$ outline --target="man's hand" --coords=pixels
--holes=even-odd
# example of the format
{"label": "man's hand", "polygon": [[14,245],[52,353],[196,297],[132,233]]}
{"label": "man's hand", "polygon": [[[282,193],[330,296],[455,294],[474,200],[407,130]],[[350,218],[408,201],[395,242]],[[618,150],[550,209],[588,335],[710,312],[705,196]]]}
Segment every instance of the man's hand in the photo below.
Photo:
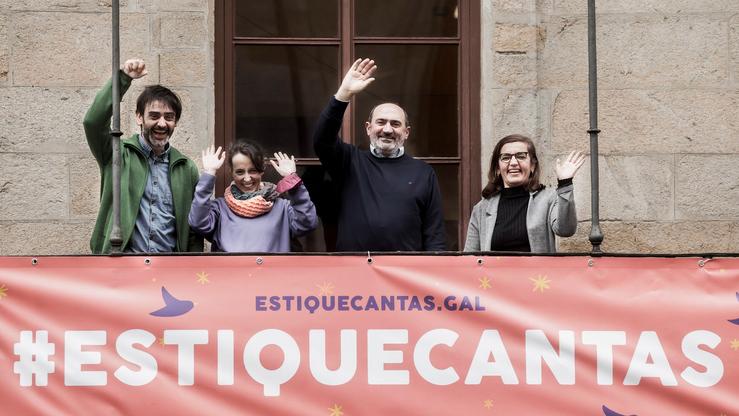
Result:
{"label": "man's hand", "polygon": [[142,59],[134,58],[126,61],[123,65],[122,69],[124,73],[128,76],[133,79],[137,79],[142,77],[148,74],[145,63]]}
{"label": "man's hand", "polygon": [[[294,156],[289,156],[281,152],[276,152],[278,153],[274,153],[275,160],[270,160],[270,162],[275,169],[281,176],[285,177],[291,174],[296,172],[296,165]],[[277,163],[274,161],[277,160]]]}
{"label": "man's hand", "polygon": [[354,95],[362,91],[371,83],[376,79],[371,76],[377,68],[373,60],[367,58],[363,59],[360,58],[355,61],[345,76],[335,96],[338,101],[349,102]]}
{"label": "man's hand", "polygon": [[219,146],[217,150],[214,149],[214,145],[212,145],[207,148],[201,152],[202,158],[203,170],[204,172],[214,176],[217,170],[221,168],[225,160],[226,154],[225,152],[221,153],[223,149]]}
{"label": "man's hand", "polygon": [[560,159],[556,159],[556,165],[555,169],[558,180],[573,178],[576,173],[583,164],[585,159],[585,154],[581,152],[577,151],[572,151],[564,162],[560,164]]}

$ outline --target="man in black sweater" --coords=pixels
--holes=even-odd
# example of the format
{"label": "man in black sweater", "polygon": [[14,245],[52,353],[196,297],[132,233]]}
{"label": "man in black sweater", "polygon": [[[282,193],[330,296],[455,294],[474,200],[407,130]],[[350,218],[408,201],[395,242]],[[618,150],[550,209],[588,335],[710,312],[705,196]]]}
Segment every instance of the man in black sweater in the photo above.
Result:
{"label": "man in black sweater", "polygon": [[410,132],[407,113],[395,103],[383,103],[373,109],[365,127],[370,141],[370,151],[365,151],[344,142],[338,136],[345,110],[354,95],[364,90],[374,79],[372,75],[377,67],[371,59],[358,59],[346,74],[338,90],[322,113],[314,133],[314,148],[321,162],[341,190],[336,249],[340,251],[445,251],[445,239],[441,196],[435,173],[431,166],[406,154],[403,146]]}

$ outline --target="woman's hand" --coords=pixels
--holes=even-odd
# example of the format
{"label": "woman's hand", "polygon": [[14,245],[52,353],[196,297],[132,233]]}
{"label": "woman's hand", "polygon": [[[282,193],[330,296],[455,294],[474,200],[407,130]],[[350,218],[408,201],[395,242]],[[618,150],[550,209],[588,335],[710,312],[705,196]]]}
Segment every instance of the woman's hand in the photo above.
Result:
{"label": "woman's hand", "polygon": [[585,160],[585,154],[579,151],[571,151],[566,160],[561,164],[559,157],[556,161],[556,167],[555,169],[558,180],[562,180],[566,179],[573,178],[576,173],[583,164]]}
{"label": "woman's hand", "polygon": [[204,172],[215,176],[216,171],[221,168],[225,160],[226,153],[224,151],[222,154],[222,149],[220,145],[216,151],[213,144],[207,148],[201,152],[202,158],[203,170]]}
{"label": "woman's hand", "polygon": [[[296,164],[294,156],[289,156],[281,152],[274,153],[275,160],[270,160],[270,162],[275,169],[281,176],[285,177],[291,174],[296,172]],[[275,159],[277,162],[276,164]]]}

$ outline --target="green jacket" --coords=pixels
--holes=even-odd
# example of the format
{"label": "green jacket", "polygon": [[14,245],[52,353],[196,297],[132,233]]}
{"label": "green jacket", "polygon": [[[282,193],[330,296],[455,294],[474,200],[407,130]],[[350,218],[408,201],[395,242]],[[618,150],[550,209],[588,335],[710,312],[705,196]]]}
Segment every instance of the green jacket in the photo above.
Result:
{"label": "green jacket", "polygon": [[[113,188],[112,165],[112,139],[110,126],[112,115],[112,86],[110,80],[98,93],[86,114],[83,123],[88,145],[99,166],[101,175],[100,208],[90,242],[91,251],[96,254],[111,252],[110,236],[113,220],[112,192]],[[122,249],[126,249],[132,236],[149,172],[147,160],[138,140],[138,135],[134,135],[127,139],[121,140],[120,146],[121,160],[120,174],[121,192],[120,201]],[[169,161],[169,174],[176,224],[177,241],[175,250],[179,252],[202,252],[204,242],[188,226],[188,216],[199,175],[198,169],[194,162],[174,148],[170,146]],[[121,99],[131,84],[131,78],[120,72],[120,83]]]}

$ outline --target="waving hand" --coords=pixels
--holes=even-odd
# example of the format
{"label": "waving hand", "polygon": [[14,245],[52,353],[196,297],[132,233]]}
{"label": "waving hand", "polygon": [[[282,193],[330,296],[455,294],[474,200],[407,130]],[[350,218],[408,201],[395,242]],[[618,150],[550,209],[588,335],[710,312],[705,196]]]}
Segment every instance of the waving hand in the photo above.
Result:
{"label": "waving hand", "polygon": [[353,96],[366,88],[371,83],[375,80],[372,76],[377,68],[374,61],[368,58],[362,59],[360,58],[355,61],[345,76],[335,96],[337,100],[346,102],[350,101]]}
{"label": "waving hand", "polygon": [[[291,174],[296,172],[296,164],[294,156],[290,156],[287,154],[280,152],[274,153],[275,160],[270,160],[270,162],[275,169],[281,176],[285,177]],[[277,162],[276,164],[275,159]]]}
{"label": "waving hand", "polygon": [[577,151],[572,151],[563,163],[558,158],[556,161],[556,165],[555,169],[557,177],[560,180],[572,178],[583,164],[585,160],[585,154],[581,152]]}
{"label": "waving hand", "polygon": [[203,171],[211,175],[215,175],[216,171],[221,168],[225,160],[226,153],[224,151],[222,154],[222,149],[220,145],[216,151],[213,144],[207,148],[201,152],[202,158]]}

